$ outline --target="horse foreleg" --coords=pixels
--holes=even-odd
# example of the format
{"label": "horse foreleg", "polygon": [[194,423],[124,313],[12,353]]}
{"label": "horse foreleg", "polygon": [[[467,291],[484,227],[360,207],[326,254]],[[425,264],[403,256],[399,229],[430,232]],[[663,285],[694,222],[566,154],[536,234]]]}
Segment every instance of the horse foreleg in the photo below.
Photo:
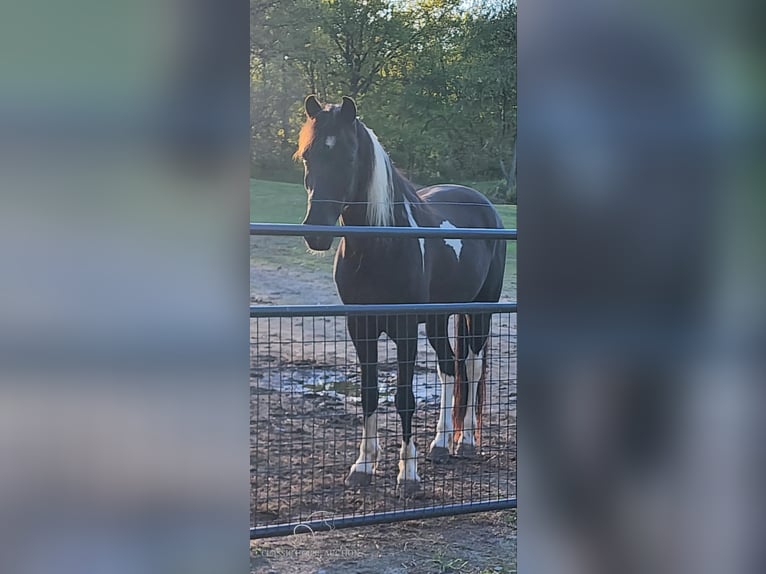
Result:
{"label": "horse foreleg", "polygon": [[437,352],[438,363],[437,367],[440,384],[440,408],[435,437],[429,447],[428,457],[432,462],[440,463],[448,460],[452,449],[455,370],[455,364],[454,355],[448,340],[447,317],[443,316],[434,316],[427,321],[426,328],[430,345]]}
{"label": "horse foreleg", "polygon": [[378,385],[377,378],[377,338],[379,333],[365,329],[358,329],[361,319],[356,320],[349,317],[349,331],[357,351],[361,368],[363,420],[363,431],[359,449],[359,456],[352,466],[346,481],[347,486],[357,486],[369,484],[376,470],[380,451],[377,428]]}
{"label": "horse foreleg", "polygon": [[402,428],[402,443],[400,451],[399,470],[397,478],[397,487],[400,497],[407,497],[412,495],[420,489],[420,478],[417,472],[417,453],[412,434],[412,421],[416,405],[412,385],[414,366],[417,350],[417,322],[408,321],[408,327],[395,340],[397,347],[398,375],[398,382],[396,396],[396,407],[401,420]]}
{"label": "horse foreleg", "polygon": [[365,416],[363,434],[359,450],[359,456],[352,466],[346,481],[347,486],[357,486],[369,484],[377,468],[377,464],[380,451],[377,434],[377,413],[373,412]]}
{"label": "horse foreleg", "polygon": [[454,389],[455,380],[454,375],[448,374],[440,366],[437,370],[440,381],[440,408],[435,437],[431,443],[429,449],[429,459],[436,463],[448,460],[452,443],[453,427]]}

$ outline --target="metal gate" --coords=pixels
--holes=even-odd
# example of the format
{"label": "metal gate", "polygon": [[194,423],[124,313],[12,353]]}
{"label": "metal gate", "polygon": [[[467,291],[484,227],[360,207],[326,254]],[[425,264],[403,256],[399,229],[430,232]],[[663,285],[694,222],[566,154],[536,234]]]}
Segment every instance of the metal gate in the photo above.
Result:
{"label": "metal gate", "polygon": [[[515,508],[515,326],[511,320],[517,308],[514,302],[493,303],[398,305],[251,305],[251,539],[420,518]],[[418,337],[418,353],[413,384],[417,405],[413,425],[422,489],[416,498],[399,499],[395,491],[396,466],[401,439],[399,421],[392,399],[396,386],[396,353],[392,343],[383,337],[379,343],[379,384],[378,431],[383,455],[371,486],[349,490],[343,481],[357,455],[361,431],[362,412],[358,394],[360,386],[356,356],[345,328],[347,315],[398,315],[411,314],[493,312],[479,453],[472,459],[453,457],[445,464],[433,464],[424,457],[434,433],[439,410],[439,382],[436,371],[436,358],[421,327]],[[327,226],[250,223],[250,235],[277,236],[330,235],[335,237],[359,235],[515,240],[516,230]]]}

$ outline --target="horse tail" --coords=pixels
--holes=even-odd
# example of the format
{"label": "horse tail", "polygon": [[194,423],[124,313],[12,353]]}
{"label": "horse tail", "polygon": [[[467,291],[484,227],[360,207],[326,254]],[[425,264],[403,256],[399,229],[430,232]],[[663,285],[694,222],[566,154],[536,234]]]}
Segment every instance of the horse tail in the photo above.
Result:
{"label": "horse tail", "polygon": [[452,412],[453,420],[453,442],[457,444],[461,436],[463,429],[464,420],[467,408],[469,390],[465,367],[465,363],[468,353],[469,345],[468,338],[468,323],[466,314],[455,314],[455,330],[456,342],[454,355],[455,357],[455,380],[453,394],[453,408]]}

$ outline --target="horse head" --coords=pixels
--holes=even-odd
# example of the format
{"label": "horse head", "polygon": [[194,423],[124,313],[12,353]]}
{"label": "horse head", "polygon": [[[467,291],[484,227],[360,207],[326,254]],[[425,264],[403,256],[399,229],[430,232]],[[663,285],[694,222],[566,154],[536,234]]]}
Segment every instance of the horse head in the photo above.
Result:
{"label": "horse head", "polygon": [[[307,211],[303,224],[335,226],[345,206],[354,199],[359,165],[359,143],[357,133],[356,105],[352,99],[344,96],[341,104],[320,104],[315,95],[309,95],[304,102],[306,121],[300,132],[299,145],[294,157],[301,160],[304,166],[304,185],[308,194]],[[308,235],[303,238],[310,249],[320,251],[329,250],[333,237]]]}

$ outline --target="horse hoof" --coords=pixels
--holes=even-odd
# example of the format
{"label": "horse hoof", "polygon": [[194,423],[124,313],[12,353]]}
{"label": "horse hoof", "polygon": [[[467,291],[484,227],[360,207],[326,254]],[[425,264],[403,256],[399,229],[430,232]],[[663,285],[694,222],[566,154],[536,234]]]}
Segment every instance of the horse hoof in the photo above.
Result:
{"label": "horse hoof", "polygon": [[445,447],[432,447],[428,455],[428,459],[432,462],[438,464],[446,462],[449,460],[450,454],[449,449]]}
{"label": "horse hoof", "polygon": [[464,443],[460,443],[456,450],[456,455],[460,457],[467,458],[475,458],[477,455],[477,451],[475,446],[470,444]]}
{"label": "horse hoof", "polygon": [[372,475],[370,474],[359,472],[354,471],[349,474],[345,481],[345,484],[350,487],[357,487],[366,486],[371,483]]}
{"label": "horse hoof", "polygon": [[420,482],[413,480],[403,480],[397,484],[396,490],[399,498],[403,500],[411,498],[420,498],[423,494],[421,487]]}

